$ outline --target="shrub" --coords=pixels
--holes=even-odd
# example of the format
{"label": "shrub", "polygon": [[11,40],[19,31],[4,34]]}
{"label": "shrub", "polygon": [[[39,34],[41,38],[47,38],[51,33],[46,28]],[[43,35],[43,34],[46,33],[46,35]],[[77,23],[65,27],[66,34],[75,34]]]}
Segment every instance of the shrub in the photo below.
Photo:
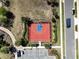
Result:
{"label": "shrub", "polygon": [[19,39],[21,40],[17,40],[15,44],[18,46],[22,45],[23,46],[27,46],[28,42],[28,40],[24,38]]}
{"label": "shrub", "polygon": [[9,48],[8,50],[7,46],[5,46],[1,48],[0,51],[0,52],[8,54],[6,53],[9,53]]}
{"label": "shrub", "polygon": [[0,19],[1,25],[3,25],[5,27],[9,27],[13,25],[13,20],[15,17],[13,13],[9,11],[8,12],[5,8],[1,7],[0,10]]}
{"label": "shrub", "polygon": [[31,47],[38,47],[40,45],[38,44],[30,44]]}
{"label": "shrub", "polygon": [[7,11],[5,8],[1,7],[0,10],[0,15],[6,16],[4,15],[8,12]]}
{"label": "shrub", "polygon": [[53,23],[56,23],[56,21],[54,17],[52,20]]}
{"label": "shrub", "polygon": [[44,45],[46,49],[50,49],[51,47],[49,43],[45,44]]}
{"label": "shrub", "polygon": [[18,40],[14,43],[18,46],[22,45],[21,44],[21,40]]}
{"label": "shrub", "polygon": [[28,40],[24,38],[21,38],[21,45],[23,46],[27,46],[28,42]]}
{"label": "shrub", "polygon": [[27,28],[26,23],[24,23],[24,28],[23,33],[23,37],[24,39],[27,33]]}

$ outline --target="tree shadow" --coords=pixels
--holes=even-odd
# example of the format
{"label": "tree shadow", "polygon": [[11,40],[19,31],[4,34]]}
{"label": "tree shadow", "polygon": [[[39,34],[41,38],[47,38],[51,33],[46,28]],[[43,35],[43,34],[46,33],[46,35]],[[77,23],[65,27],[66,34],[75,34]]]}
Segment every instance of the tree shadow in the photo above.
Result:
{"label": "tree shadow", "polygon": [[12,12],[8,11],[7,10],[6,17],[9,19],[14,19],[15,17],[15,16]]}
{"label": "tree shadow", "polygon": [[7,21],[6,19],[4,26],[7,27],[13,27],[14,20],[15,16],[12,12],[8,11],[7,12],[5,15],[7,17]]}
{"label": "tree shadow", "polygon": [[6,0],[8,1],[5,1],[4,5],[7,7],[11,6],[10,5],[10,1]]}
{"label": "tree shadow", "polygon": [[28,17],[22,17],[22,22],[26,23],[26,25],[31,26],[31,24],[34,22]]}
{"label": "tree shadow", "polygon": [[59,7],[59,2],[55,1],[56,0],[53,1],[47,0],[47,4],[50,5],[52,6],[50,7]]}

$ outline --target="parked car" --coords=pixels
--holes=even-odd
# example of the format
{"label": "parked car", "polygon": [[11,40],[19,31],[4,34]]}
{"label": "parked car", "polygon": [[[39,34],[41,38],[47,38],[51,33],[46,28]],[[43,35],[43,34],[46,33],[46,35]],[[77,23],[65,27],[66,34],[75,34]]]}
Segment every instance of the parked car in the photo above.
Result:
{"label": "parked car", "polygon": [[12,47],[9,47],[9,49],[11,53],[15,53],[17,50],[14,46],[10,46]]}
{"label": "parked car", "polygon": [[17,57],[21,57],[21,52],[20,49],[17,53]]}
{"label": "parked car", "polygon": [[72,19],[68,18],[66,20],[66,27],[69,28],[71,27],[71,20]]}
{"label": "parked car", "polygon": [[75,8],[72,8],[72,14],[75,15]]}
{"label": "parked car", "polygon": [[22,54],[24,54],[24,51],[22,51]]}

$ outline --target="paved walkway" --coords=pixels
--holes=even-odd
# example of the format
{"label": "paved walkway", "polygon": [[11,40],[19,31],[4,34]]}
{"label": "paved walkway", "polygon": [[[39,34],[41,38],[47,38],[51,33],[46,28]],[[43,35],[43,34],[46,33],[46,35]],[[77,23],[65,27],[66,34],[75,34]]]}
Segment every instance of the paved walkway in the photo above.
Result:
{"label": "paved walkway", "polygon": [[[77,0],[77,17],[78,17],[78,20],[79,20],[79,0]],[[79,56],[79,21],[78,21],[78,56]],[[79,57],[78,58],[79,58]]]}
{"label": "paved walkway", "polygon": [[60,48],[61,46],[61,59],[63,59],[63,35],[62,24],[62,4],[63,0],[60,0],[60,34],[61,44]]}
{"label": "paved walkway", "polygon": [[15,40],[16,42],[14,35],[11,33],[12,32],[7,29],[3,27],[0,27],[0,30],[3,31],[8,34],[11,38],[14,46],[15,46]]}
{"label": "paved walkway", "polygon": [[75,25],[78,25],[78,31],[75,31],[75,39],[78,40],[78,57],[79,55],[79,0],[75,0],[73,1],[77,2],[77,17],[74,17],[75,21]]}

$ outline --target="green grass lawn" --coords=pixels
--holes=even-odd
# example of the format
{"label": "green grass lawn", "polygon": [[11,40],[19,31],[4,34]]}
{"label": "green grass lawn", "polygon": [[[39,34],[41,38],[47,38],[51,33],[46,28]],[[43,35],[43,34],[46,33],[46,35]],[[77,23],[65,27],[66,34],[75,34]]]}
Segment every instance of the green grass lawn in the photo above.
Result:
{"label": "green grass lawn", "polygon": [[[58,46],[60,45],[61,41],[60,41],[60,19],[56,19],[56,24],[55,25],[57,26],[54,28],[52,24],[52,34],[53,34],[52,37],[54,37],[55,39],[52,39],[52,41],[56,40],[55,44],[53,44]],[[59,8],[56,9],[57,10],[58,15],[60,15],[60,9]],[[55,31],[53,31],[53,29],[55,29]],[[60,17],[60,16],[59,17]]]}
{"label": "green grass lawn", "polygon": [[[56,29],[57,33],[56,31],[56,36],[57,38],[56,37],[57,41],[56,45],[58,45],[59,46],[61,42],[60,37],[60,19],[58,19],[57,18],[57,22],[56,27],[57,25]],[[58,6],[57,10],[59,17],[60,18],[60,8]],[[59,2],[59,0],[57,1]],[[61,3],[59,3],[59,4],[60,4]]]}
{"label": "green grass lawn", "polygon": [[57,25],[57,42],[59,46],[60,44],[60,20],[58,20]]}
{"label": "green grass lawn", "polygon": [[[53,23],[52,24],[52,42],[54,45],[58,45],[59,47],[60,43],[60,20],[58,20],[56,24]],[[56,26],[54,27],[53,28],[53,24]]]}
{"label": "green grass lawn", "polygon": [[[60,19],[59,20],[58,18],[57,27],[57,34],[58,40],[58,44],[59,46],[61,42],[60,35]],[[58,8],[58,10],[59,18],[60,18],[61,14],[60,16],[60,8]],[[59,4],[60,4],[60,3],[59,2]]]}
{"label": "green grass lawn", "polygon": [[79,59],[78,50],[78,39],[76,39],[76,58]]}
{"label": "green grass lawn", "polygon": [[77,17],[77,2],[75,2],[75,17]]}

